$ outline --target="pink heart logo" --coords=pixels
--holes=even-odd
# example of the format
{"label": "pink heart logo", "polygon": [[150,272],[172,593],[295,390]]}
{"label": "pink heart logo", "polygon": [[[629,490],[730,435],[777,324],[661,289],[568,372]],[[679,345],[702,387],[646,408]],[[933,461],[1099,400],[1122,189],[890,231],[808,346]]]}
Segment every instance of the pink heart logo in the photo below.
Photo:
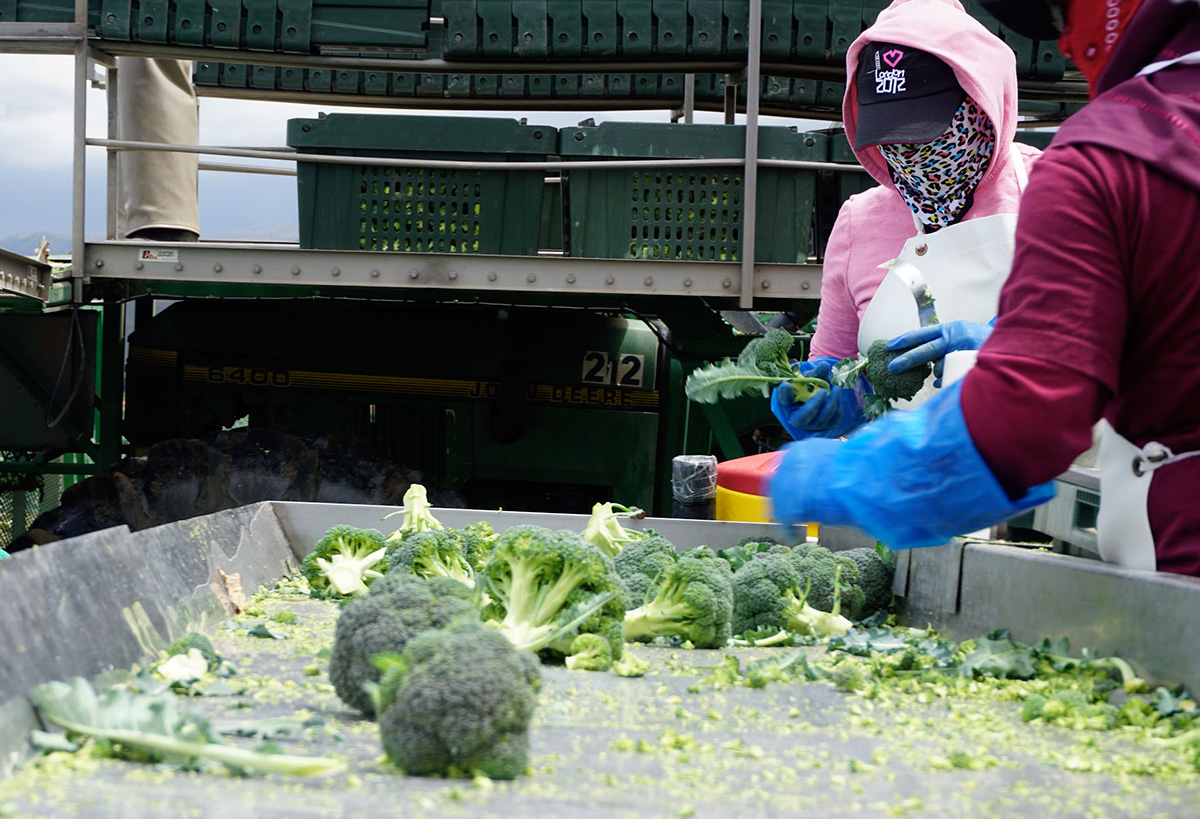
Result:
{"label": "pink heart logo", "polygon": [[887,52],[882,55],[883,60],[892,68],[895,68],[904,55],[904,53],[896,48]]}

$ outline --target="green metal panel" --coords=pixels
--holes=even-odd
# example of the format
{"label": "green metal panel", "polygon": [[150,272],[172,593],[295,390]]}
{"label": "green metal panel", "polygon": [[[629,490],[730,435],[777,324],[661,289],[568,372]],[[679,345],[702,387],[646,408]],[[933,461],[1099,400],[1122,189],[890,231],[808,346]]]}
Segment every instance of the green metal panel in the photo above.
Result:
{"label": "green metal panel", "polygon": [[679,0],[653,0],[653,14],[656,21],[656,33],[655,42],[658,53],[664,55],[684,55],[687,50],[687,5]]}
{"label": "green metal panel", "polygon": [[[743,57],[748,53],[749,31],[749,5],[748,0],[723,0],[723,15],[725,22],[725,43],[726,53],[730,56]],[[765,23],[762,28],[767,29]]]}
{"label": "green metal panel", "polygon": [[475,0],[443,0],[442,5],[443,10],[445,37],[443,42],[444,56],[449,59],[456,58],[473,58],[477,56],[477,38],[476,31],[477,21]]}
{"label": "green metal panel", "polygon": [[796,22],[795,54],[797,58],[817,62],[826,62],[826,51],[828,39],[827,30],[829,23],[830,10],[828,4],[822,0],[813,0],[809,3],[802,0],[794,0],[792,12]]}
{"label": "green metal panel", "polygon": [[580,88],[580,76],[574,74],[554,75],[554,95],[561,98],[574,98],[579,96]]}
{"label": "green metal panel", "polygon": [[392,94],[398,96],[411,96],[415,95],[416,86],[420,75],[408,73],[394,73],[391,78],[392,90]]}
{"label": "green metal panel", "polygon": [[828,15],[830,30],[829,48],[831,60],[836,63],[844,63],[849,46],[863,30],[863,19],[862,0],[829,0]]}
{"label": "green metal panel", "polygon": [[306,53],[310,52],[311,36],[311,0],[277,0],[279,16],[279,50],[286,53]]}
{"label": "green metal panel", "polygon": [[511,0],[476,0],[476,12],[479,20],[480,52],[483,57],[507,57],[511,55],[513,46],[512,15],[512,7]]}
{"label": "green metal panel", "polygon": [[792,80],[791,93],[791,98],[792,104],[802,108],[810,108],[816,104],[818,87],[819,83],[815,80],[797,78]]}
{"label": "green metal panel", "polygon": [[323,69],[313,69],[308,72],[308,86],[310,91],[317,92],[327,92],[331,90],[333,79],[333,72]]}
{"label": "green metal panel", "polygon": [[205,44],[205,37],[209,22],[207,16],[207,0],[176,0],[173,33],[175,44],[201,46]]}
{"label": "green metal panel", "polygon": [[227,64],[223,67],[221,79],[221,85],[227,87],[248,87],[250,72],[250,66],[239,64]]}
{"label": "green metal panel", "polygon": [[249,78],[249,86],[256,89],[275,90],[278,86],[278,79],[279,69],[274,66],[255,65],[252,68]]}
{"label": "green metal panel", "polygon": [[622,38],[619,26],[617,4],[611,0],[586,0],[581,7],[583,19],[583,31],[585,35],[585,52],[590,57],[608,57],[617,55]]}
{"label": "green metal panel", "polygon": [[617,0],[617,11],[621,20],[622,36],[622,53],[628,57],[640,57],[650,55],[654,46],[652,4],[651,0]]}
{"label": "green metal panel", "polygon": [[549,44],[549,24],[547,0],[512,0],[512,11],[516,26],[516,41],[513,52],[520,57],[544,58],[548,52]]}
{"label": "green metal panel", "polygon": [[[718,168],[574,170],[567,172],[567,206],[570,254],[576,256],[730,261],[738,259],[742,242],[743,174],[740,165]],[[612,122],[593,127],[566,128],[560,131],[559,153],[565,158],[695,158],[736,157],[744,154],[744,126]],[[811,218],[815,193],[815,172],[787,169],[760,169],[756,255],[759,261],[803,262],[810,252]],[[828,156],[827,137],[822,134],[803,134],[787,128],[760,128],[760,152],[762,158],[823,160]]]}
{"label": "green metal panel", "polygon": [[550,56],[562,58],[577,58],[583,55],[582,28],[582,13],[581,0],[551,0],[548,4],[549,28]]}
{"label": "green metal panel", "polygon": [[276,27],[276,0],[242,0],[245,13],[244,27],[243,31],[245,47],[251,50],[268,51],[275,51]]}
{"label": "green metal panel", "polygon": [[[301,246],[323,248],[517,254],[531,255],[537,252],[543,184],[541,171],[455,170],[374,167],[366,157],[362,165],[336,166],[299,162],[298,173]],[[365,156],[491,160],[545,159],[554,149],[554,128],[521,124],[512,119],[334,114],[322,119],[289,120],[288,144],[302,152]]]}
{"label": "green metal panel", "polygon": [[217,86],[220,84],[220,77],[223,64],[219,63],[204,61],[199,61],[194,64],[193,81],[196,85]]}
{"label": "green metal panel", "polygon": [[333,72],[334,77],[333,84],[333,92],[340,93],[354,94],[359,93],[361,81],[361,72],[344,70]]}
{"label": "green metal panel", "polygon": [[428,17],[428,0],[314,0],[312,6],[311,40],[313,46],[374,46],[394,48],[423,48],[427,45],[425,27]]}
{"label": "green metal panel", "polygon": [[130,40],[132,31],[131,18],[131,0],[102,0],[99,32],[102,39],[108,39],[124,41]]}
{"label": "green metal panel", "polygon": [[168,0],[143,0],[140,4],[134,27],[135,34],[134,39],[141,42],[158,43],[168,43]]}
{"label": "green metal panel", "polygon": [[624,74],[613,74],[607,75],[608,79],[607,84],[609,96],[614,97],[627,97],[632,95],[632,75]]}
{"label": "green metal panel", "polygon": [[361,80],[363,93],[373,95],[386,95],[388,92],[388,73],[380,71],[373,70],[362,72]]}
{"label": "green metal panel", "polygon": [[725,40],[723,30],[723,0],[688,0],[687,7],[690,20],[690,43],[692,56],[720,56],[725,48]]}
{"label": "green metal panel", "polygon": [[211,43],[214,47],[223,48],[240,48],[243,34],[242,29],[242,0],[228,0],[228,2],[221,2],[211,8]]}
{"label": "green metal panel", "polygon": [[762,7],[763,22],[762,47],[763,56],[769,58],[786,58],[792,56],[794,32],[793,0],[763,0]]}
{"label": "green metal panel", "polygon": [[445,92],[447,80],[447,76],[439,74],[431,75],[420,75],[420,80],[417,86],[417,92],[418,96],[443,96]]}
{"label": "green metal panel", "polygon": [[293,67],[284,67],[280,69],[279,84],[280,89],[284,90],[301,91],[305,89],[305,81],[306,73],[304,69]]}

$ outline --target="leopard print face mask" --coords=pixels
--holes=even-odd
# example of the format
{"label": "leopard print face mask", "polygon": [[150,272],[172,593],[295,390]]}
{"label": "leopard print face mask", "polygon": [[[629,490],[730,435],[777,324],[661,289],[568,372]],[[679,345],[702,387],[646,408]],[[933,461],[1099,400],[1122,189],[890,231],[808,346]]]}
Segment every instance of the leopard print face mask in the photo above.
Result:
{"label": "leopard print face mask", "polygon": [[947,131],[929,143],[883,144],[878,147],[889,168],[893,180],[900,195],[923,225],[935,229],[952,224],[963,217],[973,202],[973,192],[986,171],[996,144],[995,129],[988,117],[970,97],[966,97],[953,118]]}

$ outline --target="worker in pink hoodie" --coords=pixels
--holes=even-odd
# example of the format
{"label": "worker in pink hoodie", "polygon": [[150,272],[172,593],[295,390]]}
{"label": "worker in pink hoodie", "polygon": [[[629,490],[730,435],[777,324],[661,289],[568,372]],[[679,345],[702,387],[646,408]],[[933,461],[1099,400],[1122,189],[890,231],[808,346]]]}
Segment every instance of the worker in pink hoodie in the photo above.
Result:
{"label": "worker in pink hoodie", "polygon": [[[894,339],[897,350],[918,345],[899,365],[906,368],[936,361],[935,373],[906,409],[929,399],[935,381],[953,382],[969,367],[996,311],[1000,289],[1010,270],[1018,206],[1037,149],[1014,142],[1017,118],[1017,80],[1013,51],[963,10],[958,0],[895,0],[849,48],[843,113],[846,135],[862,165],[880,185],[846,200],[838,216],[825,253],[820,307],[809,359],[798,366],[800,375],[828,379],[833,363],[865,351],[876,339]],[[854,389],[834,387],[798,404],[788,383],[772,396],[773,411],[794,439],[844,436],[864,422],[864,382]],[[917,294],[932,293],[933,309],[918,310]]]}
{"label": "worker in pink hoodie", "polygon": [[1100,443],[1101,501],[1097,533],[1102,558],[1127,567],[1200,576],[1200,457],[1200,277],[1194,273],[1200,252],[1200,6],[1193,0],[986,0],[1003,22],[1037,37],[1060,33],[1059,47],[1087,77],[1094,100],[1064,123],[1038,164],[1021,207],[1012,272],[1002,291],[998,318],[971,371],[913,412],[888,414],[844,441],[812,440],[789,445],[770,488],[777,518],[786,522],[812,520],[859,527],[896,549],[938,545],[958,534],[996,523],[1052,496],[1052,482],[1090,442],[1092,425],[1102,417],[1106,425]]}

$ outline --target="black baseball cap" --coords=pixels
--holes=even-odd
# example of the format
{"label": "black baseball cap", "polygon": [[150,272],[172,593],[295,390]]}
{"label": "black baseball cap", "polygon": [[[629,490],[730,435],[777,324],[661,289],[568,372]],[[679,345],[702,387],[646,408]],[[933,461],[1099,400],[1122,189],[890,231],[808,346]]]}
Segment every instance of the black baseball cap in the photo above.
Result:
{"label": "black baseball cap", "polygon": [[881,42],[871,42],[860,51],[856,76],[858,111],[854,148],[858,150],[881,143],[916,143],[929,142],[944,133],[966,95],[949,64],[928,52],[908,46]]}
{"label": "black baseball cap", "polygon": [[1036,40],[1055,41],[1059,38],[1063,17],[1063,3],[1052,0],[979,0],[979,4],[1006,28],[1021,36]]}

